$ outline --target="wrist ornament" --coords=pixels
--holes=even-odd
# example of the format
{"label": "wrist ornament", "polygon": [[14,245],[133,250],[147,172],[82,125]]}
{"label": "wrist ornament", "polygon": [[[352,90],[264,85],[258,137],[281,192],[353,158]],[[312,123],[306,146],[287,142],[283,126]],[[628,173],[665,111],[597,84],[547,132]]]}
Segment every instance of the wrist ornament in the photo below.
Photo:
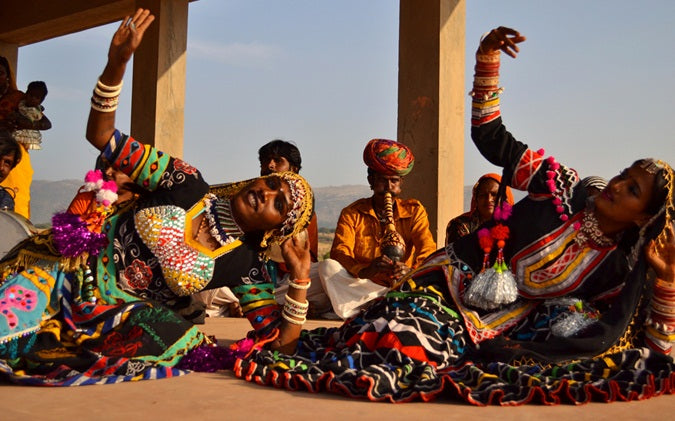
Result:
{"label": "wrist ornament", "polygon": [[309,289],[311,285],[311,281],[308,277],[304,279],[297,279],[289,281],[289,287],[300,290],[305,290]]}
{"label": "wrist ornament", "polygon": [[115,86],[108,86],[101,82],[99,77],[91,99],[91,108],[100,112],[112,112],[116,110],[118,105],[121,89],[123,85],[123,81]]}
{"label": "wrist ornament", "polygon": [[283,318],[290,323],[298,325],[302,325],[306,321],[306,317],[308,310],[309,306],[308,302],[301,303],[293,299],[286,294],[285,297],[285,302],[282,313]]}

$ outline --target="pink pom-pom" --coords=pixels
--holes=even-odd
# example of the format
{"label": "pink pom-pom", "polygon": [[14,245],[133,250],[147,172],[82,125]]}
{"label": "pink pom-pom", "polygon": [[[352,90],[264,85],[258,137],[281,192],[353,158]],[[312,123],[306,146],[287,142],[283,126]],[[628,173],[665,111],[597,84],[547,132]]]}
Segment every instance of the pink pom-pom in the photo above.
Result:
{"label": "pink pom-pom", "polygon": [[502,209],[502,216],[503,220],[507,220],[511,215],[512,210],[512,206],[511,204],[507,202],[503,202],[501,207]]}
{"label": "pink pom-pom", "polygon": [[85,176],[84,181],[88,183],[97,183],[98,181],[103,179],[102,172],[99,170],[91,170],[90,172],[89,170]]}
{"label": "pink pom-pom", "polygon": [[545,155],[545,151],[544,148],[541,148],[536,151],[537,153],[538,154],[542,156]]}
{"label": "pink pom-pom", "polygon": [[110,180],[112,181],[107,181],[102,184],[101,189],[110,191],[114,193],[116,193],[118,188],[117,184],[114,181]]}
{"label": "pink pom-pom", "polygon": [[498,206],[494,208],[493,217],[495,220],[501,220],[502,218],[502,211],[500,207]]}
{"label": "pink pom-pom", "polygon": [[549,171],[551,170],[547,171],[546,170],[546,174],[548,179],[552,179],[555,178],[556,174],[554,171]]}
{"label": "pink pom-pom", "polygon": [[479,238],[484,238],[482,237],[490,236],[490,232],[488,228],[483,228],[479,230],[478,230],[477,234]]}
{"label": "pink pom-pom", "polygon": [[565,214],[562,214],[560,217],[561,220],[565,222],[569,219],[569,216]]}
{"label": "pink pom-pom", "polygon": [[579,222],[575,222],[573,225],[574,230],[579,230],[581,226],[581,223]]}
{"label": "pink pom-pom", "polygon": [[564,211],[564,210],[563,206],[557,206],[556,208],[556,212],[559,213],[563,213]]}
{"label": "pink pom-pom", "polygon": [[546,183],[549,188],[549,189],[552,193],[556,191],[555,180],[550,179],[546,181]]}
{"label": "pink pom-pom", "polygon": [[562,200],[560,198],[556,197],[552,200],[552,203],[557,206],[561,205],[562,204]]}
{"label": "pink pom-pom", "polygon": [[554,157],[553,156],[549,156],[546,160],[549,165],[554,163],[556,162]]}
{"label": "pink pom-pom", "polygon": [[550,168],[555,171],[559,169],[560,168],[560,164],[558,162],[554,162],[550,164]]}

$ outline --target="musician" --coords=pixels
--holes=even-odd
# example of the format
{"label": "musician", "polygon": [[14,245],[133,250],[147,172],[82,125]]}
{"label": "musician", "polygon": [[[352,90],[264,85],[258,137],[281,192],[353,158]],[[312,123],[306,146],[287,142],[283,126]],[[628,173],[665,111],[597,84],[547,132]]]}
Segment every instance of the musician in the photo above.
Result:
{"label": "musician", "polygon": [[[385,294],[393,283],[424,261],[427,256],[436,250],[436,244],[430,231],[427,213],[423,205],[416,199],[400,199],[404,177],[413,169],[414,157],[410,147],[392,140],[372,139],[365,147],[363,158],[368,168],[368,182],[373,193],[371,197],[359,199],[342,210],[338,221],[329,259],[320,262],[318,270],[321,281],[332,303],[334,312],[343,319],[353,316],[368,302]],[[397,261],[383,254],[382,248],[387,232],[388,219],[386,193],[390,193],[390,206],[395,228],[405,244],[403,256]]]}

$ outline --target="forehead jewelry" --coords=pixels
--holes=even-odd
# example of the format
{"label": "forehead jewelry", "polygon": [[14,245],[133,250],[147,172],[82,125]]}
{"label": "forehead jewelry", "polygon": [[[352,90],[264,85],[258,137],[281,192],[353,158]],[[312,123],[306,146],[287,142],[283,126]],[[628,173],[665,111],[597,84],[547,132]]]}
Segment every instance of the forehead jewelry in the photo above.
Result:
{"label": "forehead jewelry", "polygon": [[646,159],[639,167],[643,169],[652,175],[656,174],[658,171],[664,168],[663,162],[652,159]]}

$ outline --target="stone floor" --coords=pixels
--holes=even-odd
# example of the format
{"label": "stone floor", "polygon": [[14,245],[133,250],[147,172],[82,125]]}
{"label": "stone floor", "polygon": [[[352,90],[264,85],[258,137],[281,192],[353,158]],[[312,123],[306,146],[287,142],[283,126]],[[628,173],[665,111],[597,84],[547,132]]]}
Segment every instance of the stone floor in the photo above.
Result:
{"label": "stone floor", "polygon": [[[502,421],[517,420],[588,420],[599,421],[671,419],[675,405],[675,396],[670,395],[639,402],[548,407],[535,405],[515,407],[477,407],[442,399],[429,403],[418,402],[401,404],[377,403],[350,399],[334,395],[292,392],[252,384],[236,378],[229,372],[195,373],[177,378],[112,385],[63,388],[22,387],[0,383],[0,420],[164,420],[244,420],[248,418],[261,419],[343,421],[370,420],[420,420],[451,419],[470,420],[489,419]],[[208,319],[202,330],[226,342],[241,338],[250,327],[245,319],[219,318]],[[307,328],[338,323],[323,321],[308,321]]]}

